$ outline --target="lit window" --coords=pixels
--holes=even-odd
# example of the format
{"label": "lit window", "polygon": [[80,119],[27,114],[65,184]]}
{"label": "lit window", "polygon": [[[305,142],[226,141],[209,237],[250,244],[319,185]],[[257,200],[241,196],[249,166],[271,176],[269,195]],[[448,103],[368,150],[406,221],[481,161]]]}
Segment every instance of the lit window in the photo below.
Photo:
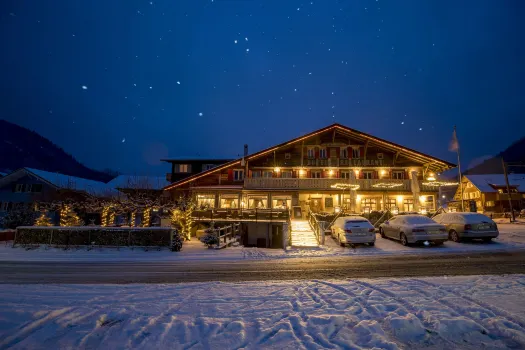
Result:
{"label": "lit window", "polygon": [[321,148],[323,149],[320,149],[319,154],[319,158],[323,159],[326,158],[327,158],[327,150],[325,148]]}
{"label": "lit window", "polygon": [[495,206],[495,202],[493,201],[486,201],[485,204],[486,207],[493,207]]}
{"label": "lit window", "polygon": [[363,171],[363,179],[373,179],[373,172],[371,171]]}
{"label": "lit window", "polygon": [[392,174],[392,178],[395,179],[404,179],[405,173],[404,171],[393,171]]}
{"label": "lit window", "polygon": [[214,208],[215,204],[215,195],[207,194],[203,195],[197,195],[197,203],[198,207],[203,209],[206,208]]}
{"label": "lit window", "polygon": [[244,170],[237,169],[233,171],[233,177],[234,181],[242,181],[244,178]]}
{"label": "lit window", "polygon": [[311,174],[311,178],[321,178],[321,171],[312,171]]}
{"label": "lit window", "polygon": [[177,164],[175,167],[175,172],[180,173],[189,173],[191,168],[189,164]]}

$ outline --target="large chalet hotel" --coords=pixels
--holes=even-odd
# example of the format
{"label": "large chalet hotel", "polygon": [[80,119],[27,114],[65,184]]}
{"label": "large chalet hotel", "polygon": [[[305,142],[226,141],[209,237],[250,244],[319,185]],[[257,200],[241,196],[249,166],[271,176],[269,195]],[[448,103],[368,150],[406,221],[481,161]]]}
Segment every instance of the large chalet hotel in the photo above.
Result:
{"label": "large chalet hotel", "polygon": [[172,164],[172,173],[167,175],[173,183],[165,188],[173,198],[191,194],[197,202],[199,209],[217,216],[223,215],[241,217],[245,212],[248,218],[253,211],[290,211],[295,219],[304,218],[307,212],[336,212],[341,211],[361,213],[387,209],[400,212],[429,211],[436,210],[439,187],[434,182],[438,174],[456,166],[451,163],[338,124],[329,126],[269,148],[249,155],[246,146],[244,157],[227,161],[214,160],[199,162],[169,160]]}

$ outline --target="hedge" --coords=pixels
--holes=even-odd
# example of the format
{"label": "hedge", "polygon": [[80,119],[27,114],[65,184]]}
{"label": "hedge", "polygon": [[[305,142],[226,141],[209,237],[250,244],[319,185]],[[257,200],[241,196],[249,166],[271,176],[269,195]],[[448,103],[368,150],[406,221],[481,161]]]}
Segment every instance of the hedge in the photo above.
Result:
{"label": "hedge", "polygon": [[132,247],[136,246],[145,247],[169,247],[172,239],[172,235],[178,235],[177,231],[171,228],[133,228],[111,227],[93,227],[89,226],[77,227],[45,227],[32,226],[28,227],[17,227],[13,247],[17,245],[25,246],[42,245],[61,247],[67,248],[71,246],[103,246],[122,247],[127,246]]}

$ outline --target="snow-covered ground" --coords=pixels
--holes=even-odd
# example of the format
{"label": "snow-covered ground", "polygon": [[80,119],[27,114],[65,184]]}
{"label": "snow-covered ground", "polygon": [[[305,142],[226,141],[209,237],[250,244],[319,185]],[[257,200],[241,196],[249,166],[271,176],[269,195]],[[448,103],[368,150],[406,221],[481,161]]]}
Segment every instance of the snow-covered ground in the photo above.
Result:
{"label": "snow-covered ground", "polygon": [[200,242],[196,240],[185,242],[181,252],[172,252],[165,248],[160,251],[152,249],[146,252],[141,248],[130,249],[125,247],[119,250],[115,248],[95,248],[89,251],[85,248],[67,250],[41,247],[34,250],[26,250],[20,247],[12,249],[9,242],[0,242],[0,261],[103,261],[154,261],[158,260],[167,261],[221,260],[266,259],[278,259],[300,257],[362,256],[398,255],[409,254],[436,254],[453,253],[525,250],[525,225],[519,224],[500,223],[498,226],[500,230],[500,236],[491,243],[485,243],[478,241],[459,243],[448,241],[441,247],[419,245],[419,246],[403,247],[399,242],[381,238],[378,234],[375,247],[359,246],[355,248],[340,248],[330,236],[326,236],[325,246],[317,248],[295,248],[284,251],[280,249],[268,249],[237,247],[230,247],[222,250],[208,249]]}
{"label": "snow-covered ground", "polygon": [[405,279],[370,279],[331,281],[319,280],[295,282],[203,283],[163,285],[13,285],[3,285],[0,291],[0,348],[21,349],[259,349],[360,349],[365,348],[404,349],[472,349],[525,348],[525,275],[482,276]]}

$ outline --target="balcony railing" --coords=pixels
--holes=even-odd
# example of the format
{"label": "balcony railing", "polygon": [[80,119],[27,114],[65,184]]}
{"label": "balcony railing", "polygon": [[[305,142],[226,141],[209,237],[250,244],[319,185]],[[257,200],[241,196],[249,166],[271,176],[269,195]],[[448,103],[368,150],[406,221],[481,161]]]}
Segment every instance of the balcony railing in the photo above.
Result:
{"label": "balcony railing", "polygon": [[324,190],[332,189],[331,185],[340,184],[346,184],[359,185],[359,190],[395,191],[411,191],[410,180],[376,179],[372,179],[368,180],[364,179],[359,179],[351,180],[339,178],[246,178],[244,181],[244,185],[245,189],[287,189],[294,190],[301,189]]}
{"label": "balcony railing", "polygon": [[209,208],[211,209],[199,210],[194,210],[192,216],[195,221],[232,221],[237,222],[252,221],[256,222],[261,221],[265,221],[284,222],[288,221],[290,217],[290,213],[288,209],[245,209],[241,208],[237,209],[227,208]]}

